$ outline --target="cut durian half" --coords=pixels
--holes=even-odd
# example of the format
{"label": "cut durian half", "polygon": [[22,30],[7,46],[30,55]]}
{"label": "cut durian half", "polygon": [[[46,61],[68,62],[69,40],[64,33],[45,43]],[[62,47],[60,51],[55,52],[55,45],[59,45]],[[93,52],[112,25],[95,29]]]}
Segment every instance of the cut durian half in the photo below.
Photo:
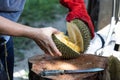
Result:
{"label": "cut durian half", "polygon": [[65,36],[64,33],[60,33],[55,35],[57,39],[58,39],[62,42],[68,47],[75,51],[76,52],[80,53],[79,52],[81,51],[80,47],[72,42],[71,41],[68,36]]}
{"label": "cut durian half", "polygon": [[62,54],[62,56],[61,57],[65,59],[69,59],[74,58],[79,56],[80,55],[79,51],[80,53],[80,47],[71,42],[68,37],[63,34],[64,33],[60,33],[58,34],[54,34],[52,37],[54,42],[59,50]]}
{"label": "cut durian half", "polygon": [[83,52],[84,48],[83,39],[82,35],[79,29],[75,23],[71,22],[67,22],[67,27],[68,35],[71,41],[72,42],[81,48],[81,52]]}
{"label": "cut durian half", "polygon": [[86,51],[88,47],[91,39],[91,35],[89,30],[87,26],[83,21],[76,19],[70,22],[67,22],[67,28],[68,36],[63,33],[55,34],[53,34],[52,38],[60,52],[62,53],[62,57],[68,59],[77,57],[81,54],[79,53],[84,53],[85,49]]}
{"label": "cut durian half", "polygon": [[[78,46],[81,48],[81,51],[79,52],[84,53],[86,51],[90,43],[92,37],[89,29],[86,23],[83,22],[84,22],[78,19],[74,19],[73,21],[70,22],[70,24],[75,25],[75,26],[71,26],[74,29],[75,26],[76,26],[76,28],[79,28],[77,29],[78,30],[78,33],[76,33],[77,31],[73,31],[73,32],[75,35],[77,35],[75,40],[73,41],[76,42]],[[75,36],[72,36],[72,35],[68,34],[69,36],[71,36],[71,38]],[[69,25],[66,26],[69,27]],[[68,31],[70,31],[68,30]],[[78,33],[80,33],[78,34]]]}

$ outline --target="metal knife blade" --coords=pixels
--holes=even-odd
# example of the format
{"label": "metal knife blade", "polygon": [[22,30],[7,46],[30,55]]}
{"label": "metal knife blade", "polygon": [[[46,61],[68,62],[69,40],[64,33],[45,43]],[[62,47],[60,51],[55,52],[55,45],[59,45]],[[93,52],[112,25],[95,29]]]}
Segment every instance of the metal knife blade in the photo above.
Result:
{"label": "metal knife blade", "polygon": [[103,68],[90,68],[92,69],[79,70],[46,70],[41,72],[40,75],[41,76],[52,76],[64,74],[72,74],[77,73],[82,74],[83,73],[87,73],[100,72],[104,70]]}
{"label": "metal knife blade", "polygon": [[79,70],[64,70],[65,75],[66,74],[79,73],[88,73],[99,72],[105,70],[102,68],[91,68],[91,69]]}

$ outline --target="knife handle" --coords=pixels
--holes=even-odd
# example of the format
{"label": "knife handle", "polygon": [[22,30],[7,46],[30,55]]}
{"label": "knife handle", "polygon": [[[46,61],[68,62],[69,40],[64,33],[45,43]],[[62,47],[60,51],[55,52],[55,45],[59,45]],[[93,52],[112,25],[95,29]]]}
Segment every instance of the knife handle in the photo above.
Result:
{"label": "knife handle", "polygon": [[39,74],[42,76],[50,76],[55,75],[64,74],[64,70],[47,70],[43,71]]}

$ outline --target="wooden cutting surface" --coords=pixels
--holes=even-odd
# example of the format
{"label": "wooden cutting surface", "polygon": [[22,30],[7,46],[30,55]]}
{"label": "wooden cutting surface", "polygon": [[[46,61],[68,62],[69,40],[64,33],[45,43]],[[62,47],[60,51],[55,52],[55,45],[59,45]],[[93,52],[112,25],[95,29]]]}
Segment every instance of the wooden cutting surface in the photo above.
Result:
{"label": "wooden cutting surface", "polygon": [[[30,58],[29,59],[29,63],[33,64],[32,65],[31,71],[33,71],[37,76],[41,71],[46,70],[77,70],[82,69],[80,70],[84,69],[95,68],[97,67],[106,69],[108,60],[107,59],[106,57],[102,57],[98,56],[82,54],[82,56],[81,54],[78,58],[67,60],[62,59],[58,57],[53,57],[45,55],[40,55],[34,56]],[[90,78],[88,79],[90,80],[96,80],[96,79],[100,74],[103,75],[100,73],[94,72],[96,73],[77,74],[67,74],[52,76],[47,76],[44,78],[48,78],[54,80],[81,80]]]}

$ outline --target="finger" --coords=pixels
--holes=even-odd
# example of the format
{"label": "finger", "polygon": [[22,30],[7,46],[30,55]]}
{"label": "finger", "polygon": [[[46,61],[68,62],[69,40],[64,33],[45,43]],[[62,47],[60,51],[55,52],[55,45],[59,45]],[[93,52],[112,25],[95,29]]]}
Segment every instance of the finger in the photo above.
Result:
{"label": "finger", "polygon": [[39,44],[43,47],[42,48],[46,54],[48,54],[52,56],[54,56],[54,55],[51,50],[48,43],[47,42],[45,43],[44,41],[40,41],[41,44]]}
{"label": "finger", "polygon": [[62,56],[61,52],[58,50],[55,44],[52,39],[48,39],[50,40],[50,45],[48,46],[50,46],[52,51],[56,53],[57,55]]}
{"label": "finger", "polygon": [[46,48],[44,43],[40,41],[41,42],[36,42],[40,48],[44,51],[45,54],[49,54],[50,55],[48,50]]}
{"label": "finger", "polygon": [[56,54],[56,52],[52,49],[50,45],[49,46],[49,47],[51,51],[55,56],[59,56],[60,55]]}
{"label": "finger", "polygon": [[44,53],[48,55],[50,55],[48,51],[46,50],[44,50]]}
{"label": "finger", "polygon": [[53,31],[53,34],[56,34],[61,32],[55,28],[51,27]]}
{"label": "finger", "polygon": [[47,49],[50,55],[53,56],[54,56],[54,55],[49,46],[47,46]]}

